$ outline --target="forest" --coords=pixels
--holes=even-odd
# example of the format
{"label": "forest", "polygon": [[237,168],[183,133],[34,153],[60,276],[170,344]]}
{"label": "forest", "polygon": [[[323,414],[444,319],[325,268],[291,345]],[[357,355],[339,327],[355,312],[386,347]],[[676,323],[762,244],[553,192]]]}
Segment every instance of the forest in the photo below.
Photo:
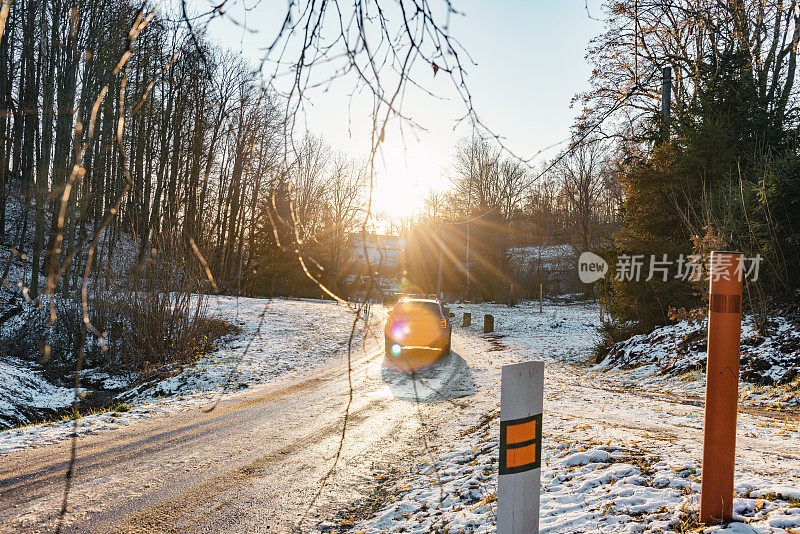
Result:
{"label": "forest", "polygon": [[206,348],[204,332],[211,338],[228,328],[203,317],[201,304],[193,314],[186,294],[195,293],[283,294],[308,280],[297,260],[314,247],[312,270],[339,263],[345,236],[363,220],[364,164],[332,150],[319,138],[309,134],[296,139],[286,134],[286,111],[256,69],[237,56],[211,46],[155,6],[132,1],[3,1],[0,49],[0,147],[0,240],[4,250],[3,283],[4,322],[23,311],[22,301],[36,303],[37,311],[26,310],[26,329],[5,332],[4,352],[29,357],[32,351],[55,356],[51,364],[70,363],[87,349],[86,357],[113,358],[113,365],[134,366],[190,357]]}
{"label": "forest", "polygon": [[[769,314],[796,301],[800,263],[798,252],[800,184],[798,150],[797,49],[800,38],[800,12],[795,1],[682,2],[666,4],[655,1],[613,1],[606,32],[593,41],[587,54],[594,67],[591,89],[579,97],[586,108],[578,127],[591,130],[603,116],[617,116],[611,123],[594,129],[614,138],[617,154],[612,165],[623,197],[620,209],[620,227],[612,236],[604,252],[611,257],[627,254],[694,254],[707,262],[710,250],[738,250],[750,258],[761,257],[759,276],[745,282],[744,305],[766,329]],[[703,316],[707,299],[707,281],[674,280],[610,281],[604,288],[608,295],[609,310],[617,322],[608,329],[611,338],[619,339],[677,318]],[[664,116],[658,81],[665,67],[671,68],[671,115]]]}

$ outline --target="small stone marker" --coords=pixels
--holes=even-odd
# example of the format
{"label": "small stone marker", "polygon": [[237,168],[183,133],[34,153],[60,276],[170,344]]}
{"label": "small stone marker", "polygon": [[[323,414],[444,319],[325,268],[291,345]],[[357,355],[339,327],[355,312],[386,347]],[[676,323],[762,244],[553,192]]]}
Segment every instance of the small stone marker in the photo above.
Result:
{"label": "small stone marker", "polygon": [[467,312],[464,312],[463,316],[463,320],[462,327],[466,327],[471,326],[471,313]]}
{"label": "small stone marker", "polygon": [[497,534],[520,534],[538,533],[539,527],[543,389],[544,365],[543,361],[530,361],[521,363],[503,366],[501,376],[500,444],[499,456]]}
{"label": "small stone marker", "polygon": [[494,331],[494,319],[493,315],[487,314],[484,317],[484,330],[483,328],[484,333],[490,333]]}

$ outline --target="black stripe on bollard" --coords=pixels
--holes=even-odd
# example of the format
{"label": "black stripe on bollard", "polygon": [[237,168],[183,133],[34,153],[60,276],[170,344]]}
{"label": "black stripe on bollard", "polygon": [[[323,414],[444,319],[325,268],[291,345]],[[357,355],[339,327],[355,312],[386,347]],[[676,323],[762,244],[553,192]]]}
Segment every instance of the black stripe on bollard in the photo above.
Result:
{"label": "black stripe on bollard", "polygon": [[499,475],[518,473],[538,468],[541,466],[542,413],[524,418],[500,422]]}
{"label": "black stripe on bollard", "polygon": [[723,313],[741,313],[741,295],[733,294],[716,293],[710,295],[710,300],[709,307],[712,312]]}

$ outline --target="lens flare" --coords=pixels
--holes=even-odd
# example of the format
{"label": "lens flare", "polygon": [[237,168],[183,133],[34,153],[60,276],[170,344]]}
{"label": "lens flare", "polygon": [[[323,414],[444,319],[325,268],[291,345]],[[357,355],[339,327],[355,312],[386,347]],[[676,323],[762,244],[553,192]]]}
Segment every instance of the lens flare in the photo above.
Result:
{"label": "lens flare", "polygon": [[397,321],[392,325],[391,332],[393,338],[401,340],[405,337],[410,333],[410,329],[409,325],[402,321]]}
{"label": "lens flare", "polygon": [[400,354],[402,349],[400,345],[398,344],[394,344],[391,348],[391,352],[395,355],[399,355]]}

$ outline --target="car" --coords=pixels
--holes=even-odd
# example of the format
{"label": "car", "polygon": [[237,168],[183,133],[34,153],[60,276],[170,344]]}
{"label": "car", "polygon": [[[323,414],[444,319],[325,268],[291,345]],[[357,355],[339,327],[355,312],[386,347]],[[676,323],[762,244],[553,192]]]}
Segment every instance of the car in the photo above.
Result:
{"label": "car", "polygon": [[436,298],[404,297],[397,302],[389,314],[385,328],[385,350],[387,357],[392,358],[399,356],[408,349],[416,349],[420,348],[437,350],[442,355],[446,355],[450,352],[452,331],[449,310]]}

